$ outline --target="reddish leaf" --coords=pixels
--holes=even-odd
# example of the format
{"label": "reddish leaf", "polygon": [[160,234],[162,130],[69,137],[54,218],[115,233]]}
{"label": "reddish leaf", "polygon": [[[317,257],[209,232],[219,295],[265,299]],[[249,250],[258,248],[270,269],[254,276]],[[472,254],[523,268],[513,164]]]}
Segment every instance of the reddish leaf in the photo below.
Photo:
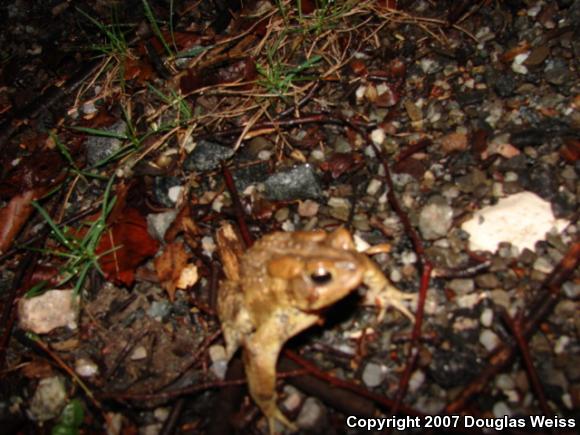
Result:
{"label": "reddish leaf", "polygon": [[576,139],[567,139],[564,146],[560,149],[560,155],[569,162],[573,163],[577,161],[580,157],[580,141]]}
{"label": "reddish leaf", "polygon": [[25,159],[11,171],[9,175],[3,180],[0,186],[0,196],[11,198],[21,193],[39,188],[45,189],[53,184],[61,173],[65,165],[59,153],[53,150],[38,150]]}
{"label": "reddish leaf", "polygon": [[333,179],[335,179],[339,177],[346,172],[354,170],[358,166],[362,163],[363,159],[361,155],[356,153],[334,153],[325,162],[321,163],[320,168],[326,172],[330,172]]}
{"label": "reddish leaf", "polygon": [[245,82],[254,80],[257,75],[254,58],[247,57],[246,58],[230,64],[218,70],[210,81],[210,84],[214,85],[239,81]]}
{"label": "reddish leaf", "polygon": [[125,80],[136,80],[137,84],[143,85],[151,81],[155,77],[155,73],[151,63],[143,59],[127,58],[125,64],[124,76]]}
{"label": "reddish leaf", "polygon": [[397,0],[377,0],[377,2],[376,3],[379,9],[389,9],[396,10],[398,9]]}
{"label": "reddish leaf", "polygon": [[15,238],[28,220],[33,210],[31,202],[41,196],[45,192],[45,188],[39,188],[26,191],[19,195],[14,196],[7,205],[0,209],[0,253],[6,252],[11,246]]}
{"label": "reddish leaf", "polygon": [[202,87],[204,85],[203,81],[201,77],[197,72],[193,71],[187,71],[184,75],[180,77],[179,87],[183,95],[187,95]]}
{"label": "reddish leaf", "polygon": [[96,254],[101,254],[115,248],[115,250],[101,257],[99,263],[107,279],[111,280],[117,284],[131,285],[134,280],[135,269],[146,259],[156,254],[158,247],[158,242],[147,233],[147,222],[137,209],[127,208],[110,229],[103,234],[96,250]]}
{"label": "reddish leaf", "polygon": [[349,65],[353,72],[355,74],[360,77],[363,76],[363,77],[367,75],[368,74],[368,70],[366,65],[362,60],[358,59],[353,59],[350,63]]}
{"label": "reddish leaf", "polygon": [[310,14],[316,10],[317,8],[316,2],[312,0],[300,0],[300,9],[303,14]]}

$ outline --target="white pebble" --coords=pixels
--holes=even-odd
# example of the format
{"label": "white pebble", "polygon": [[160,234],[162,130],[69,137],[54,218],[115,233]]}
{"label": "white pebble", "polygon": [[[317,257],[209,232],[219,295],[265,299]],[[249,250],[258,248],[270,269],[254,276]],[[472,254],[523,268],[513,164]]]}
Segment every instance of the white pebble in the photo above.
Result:
{"label": "white pebble", "polygon": [[499,337],[495,333],[489,329],[484,329],[481,333],[479,339],[480,343],[489,351],[492,351],[499,345],[500,341]]}
{"label": "white pebble", "polygon": [[368,195],[373,196],[378,192],[382,185],[382,182],[376,179],[372,179],[369,183],[366,191]]}
{"label": "white pebble", "polygon": [[480,317],[480,321],[483,326],[487,328],[491,327],[491,326],[493,322],[494,314],[492,309],[490,308],[485,308],[482,312]]}
{"label": "white pebble", "polygon": [[554,349],[555,354],[559,355],[563,353],[570,342],[570,337],[563,335],[558,338],[555,344]]}

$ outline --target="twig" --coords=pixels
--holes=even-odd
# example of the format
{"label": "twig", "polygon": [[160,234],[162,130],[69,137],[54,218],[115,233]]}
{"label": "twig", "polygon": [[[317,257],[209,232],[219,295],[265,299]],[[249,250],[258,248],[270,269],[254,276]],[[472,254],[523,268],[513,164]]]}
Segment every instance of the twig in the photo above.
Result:
{"label": "twig", "polygon": [[421,283],[419,291],[419,296],[409,352],[407,358],[406,368],[401,377],[394,405],[391,411],[392,415],[396,414],[400,408],[405,395],[407,391],[410,378],[417,361],[426,299],[432,270],[433,266],[426,257],[424,246],[420,237],[396,198],[394,187],[389,167],[385,157],[381,149],[373,144],[374,149],[381,160],[385,173],[386,181],[389,189],[387,196],[389,203],[403,224],[406,233],[413,243],[415,251],[418,256],[418,261],[419,265],[422,269]]}
{"label": "twig", "polygon": [[222,171],[225,181],[226,185],[231,196],[238,225],[240,229],[241,234],[247,247],[252,246],[253,242],[253,238],[250,233],[245,220],[245,214],[231,173],[228,168],[224,165],[222,165]]}
{"label": "twig", "polygon": [[[315,123],[345,125],[357,130],[362,127],[363,129],[368,130],[377,127],[375,122],[364,123],[356,121],[351,121],[339,116],[333,116],[326,114],[313,114],[304,117],[284,119],[275,121],[269,121],[261,123],[257,123],[253,126],[255,130],[270,129],[274,132],[276,128],[285,127],[293,127],[299,125]],[[200,139],[209,139],[213,137],[234,136],[244,132],[245,127],[235,127],[237,128],[228,129],[223,131],[200,135],[197,137]],[[247,131],[244,137],[252,135],[253,131]]]}
{"label": "twig", "polygon": [[541,383],[531,357],[528,344],[527,343],[522,330],[522,316],[519,315],[513,320],[506,311],[502,309],[502,317],[512,332],[522,356],[530,382],[533,388],[543,413],[546,417],[551,414],[547,402],[544,390]]}
{"label": "twig", "polygon": [[[337,378],[319,369],[317,366],[302,358],[295,353],[287,349],[283,351],[284,355],[294,362],[303,367],[310,373],[317,378],[322,379],[332,385],[351,391],[364,398],[369,399],[376,403],[385,409],[392,409],[395,403],[394,401],[382,395],[371,392],[360,386],[345,380]],[[400,411],[406,413],[407,415],[420,416],[424,415],[423,413],[407,406],[401,404]]]}
{"label": "twig", "polygon": [[95,397],[93,393],[83,381],[79,377],[72,368],[67,365],[60,357],[59,355],[54,352],[43,342],[39,338],[35,337],[30,339],[34,344],[40,348],[52,358],[72,379],[85,393],[87,397],[90,401],[99,411],[103,412],[103,408],[101,404]]}

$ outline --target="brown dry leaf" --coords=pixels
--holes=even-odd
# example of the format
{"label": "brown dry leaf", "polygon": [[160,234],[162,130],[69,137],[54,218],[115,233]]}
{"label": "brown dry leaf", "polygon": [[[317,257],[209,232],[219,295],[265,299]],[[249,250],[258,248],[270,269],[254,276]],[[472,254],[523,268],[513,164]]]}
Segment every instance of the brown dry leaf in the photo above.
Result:
{"label": "brown dry leaf", "polygon": [[194,249],[198,244],[198,236],[201,232],[197,224],[193,221],[189,204],[185,204],[179,211],[175,219],[165,233],[164,240],[169,243],[174,241],[178,235],[183,234],[189,246]]}
{"label": "brown dry leaf", "polygon": [[244,248],[240,238],[234,229],[232,225],[228,223],[224,223],[218,230],[216,233],[216,241],[224,272],[228,279],[236,281],[240,279],[239,264],[239,259],[244,252]]}
{"label": "brown dry leaf", "polygon": [[179,241],[166,245],[161,255],[155,258],[154,262],[156,271],[161,285],[167,292],[170,300],[174,301],[175,292],[177,288],[183,289],[196,283],[198,279],[197,268],[194,264],[188,264],[191,256],[185,249],[184,243]]}
{"label": "brown dry leaf", "polygon": [[33,379],[42,379],[54,375],[54,370],[52,366],[48,362],[40,360],[33,360],[22,368],[21,372],[26,378]]}
{"label": "brown dry leaf", "polygon": [[12,245],[15,238],[28,220],[33,210],[31,202],[44,194],[45,188],[38,188],[25,191],[24,193],[14,196],[7,205],[0,209],[0,253],[6,252]]}

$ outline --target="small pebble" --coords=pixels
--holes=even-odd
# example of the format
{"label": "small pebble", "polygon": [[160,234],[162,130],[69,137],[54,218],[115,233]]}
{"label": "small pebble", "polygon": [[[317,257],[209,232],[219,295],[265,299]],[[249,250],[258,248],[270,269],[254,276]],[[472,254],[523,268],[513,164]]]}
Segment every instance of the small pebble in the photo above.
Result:
{"label": "small pebble", "polygon": [[547,257],[538,257],[534,263],[533,265],[533,269],[539,272],[546,274],[548,274],[552,272],[554,268],[550,261]]}
{"label": "small pebble", "polygon": [[312,217],[317,215],[320,207],[318,203],[312,200],[307,200],[303,201],[299,201],[298,208],[298,214],[302,217]]}
{"label": "small pebble", "polygon": [[135,347],[132,352],[130,356],[130,359],[134,361],[141,360],[146,358],[148,354],[147,350],[144,346],[140,345],[136,347]]}
{"label": "small pebble", "polygon": [[515,388],[516,387],[515,382],[513,378],[510,374],[505,374],[503,373],[496,376],[495,383],[496,387],[502,390],[510,390]]}
{"label": "small pebble", "polygon": [[566,348],[571,341],[570,337],[563,335],[557,339],[557,340],[554,346],[554,350],[555,354],[559,355],[564,353],[566,350]]}
{"label": "small pebble", "polygon": [[417,370],[412,373],[412,374],[409,381],[409,391],[410,393],[414,393],[418,391],[424,383],[426,379],[425,373],[421,370]]}
{"label": "small pebble", "polygon": [[566,296],[571,299],[576,299],[580,297],[580,284],[570,281],[568,281],[563,284],[562,288]]}
{"label": "small pebble", "polygon": [[94,376],[99,373],[99,368],[97,364],[93,361],[87,358],[80,357],[75,362],[75,371],[79,376],[87,378]]}
{"label": "small pebble", "polygon": [[491,352],[499,345],[500,341],[499,337],[495,333],[489,329],[484,329],[481,333],[479,339],[480,342],[484,347],[487,351]]}
{"label": "small pebble", "polygon": [[492,309],[490,308],[485,308],[482,312],[480,317],[480,321],[483,326],[487,328],[491,327],[493,323],[494,313]]}
{"label": "small pebble", "polygon": [[508,405],[504,402],[502,401],[494,404],[493,409],[493,413],[494,417],[499,418],[506,416],[510,417],[512,415],[512,411]]}
{"label": "small pebble", "polygon": [[366,191],[368,195],[373,196],[377,194],[382,185],[382,182],[376,179],[372,179],[369,183]]}
{"label": "small pebble", "polygon": [[56,376],[45,378],[40,380],[30,403],[30,407],[27,413],[32,420],[39,421],[46,421],[58,417],[66,404],[67,399],[67,395],[63,378]]}
{"label": "small pebble", "polygon": [[367,387],[372,388],[376,387],[382,384],[386,377],[387,373],[387,368],[383,365],[372,362],[366,364],[362,374],[362,379],[364,383]]}
{"label": "small pebble", "polygon": [[327,411],[323,404],[317,398],[308,397],[305,401],[296,420],[297,425],[301,428],[315,430],[322,428],[327,426]]}
{"label": "small pebble", "polygon": [[447,287],[457,293],[464,294],[473,292],[475,287],[473,279],[452,279]]}
{"label": "small pebble", "polygon": [[381,128],[376,128],[378,129],[374,129],[371,133],[371,139],[375,145],[380,146],[384,142],[386,135],[385,136],[385,131]]}
{"label": "small pebble", "polygon": [[446,235],[452,224],[453,213],[453,209],[449,206],[445,204],[439,204],[431,203],[422,208],[419,218],[419,228],[424,238],[428,240],[434,240],[442,237]]}

